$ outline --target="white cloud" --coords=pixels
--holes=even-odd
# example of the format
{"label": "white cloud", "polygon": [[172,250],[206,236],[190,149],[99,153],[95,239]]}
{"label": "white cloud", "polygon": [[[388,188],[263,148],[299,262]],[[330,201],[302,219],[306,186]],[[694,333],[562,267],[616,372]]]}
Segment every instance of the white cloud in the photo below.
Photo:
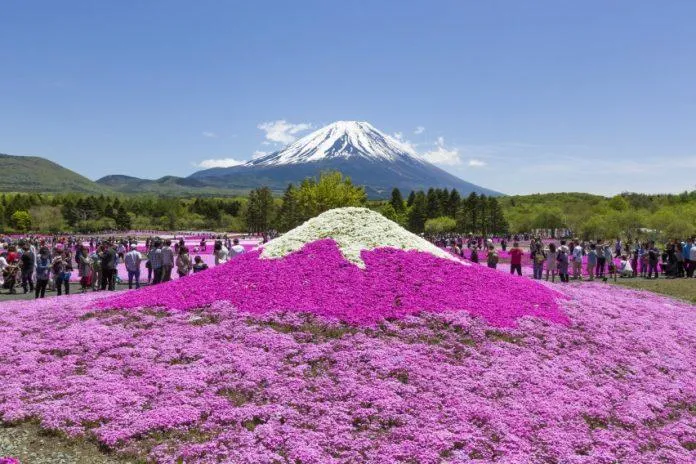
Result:
{"label": "white cloud", "polygon": [[295,134],[312,128],[311,123],[305,123],[293,124],[283,120],[273,121],[260,123],[257,128],[266,132],[266,139],[273,142],[288,144],[296,140],[297,138]]}
{"label": "white cloud", "polygon": [[435,144],[435,149],[422,154],[422,156],[425,160],[435,164],[446,165],[452,166],[461,164],[461,161],[458,149],[455,148],[449,149],[445,147],[445,142],[443,137],[438,137],[438,138]]}
{"label": "white cloud", "polygon": [[401,132],[395,132],[393,135],[397,140],[402,141],[403,137],[403,133]]}
{"label": "white cloud", "polygon": [[225,158],[221,159],[212,159],[204,160],[199,163],[194,163],[194,165],[198,167],[207,169],[212,168],[222,168],[235,166],[240,165],[245,163],[245,161],[236,160],[231,158]]}
{"label": "white cloud", "polygon": [[217,138],[218,136],[216,133],[208,131],[205,131],[201,133],[204,137],[213,138]]}
{"label": "white cloud", "polygon": [[258,150],[254,152],[252,156],[252,159],[255,159],[263,157],[267,155],[268,153],[269,152],[261,151]]}
{"label": "white cloud", "polygon": [[423,133],[425,131],[425,127],[421,126],[417,126],[415,130],[414,129],[414,134],[418,135]]}
{"label": "white cloud", "polygon": [[468,166],[471,167],[482,167],[487,165],[488,164],[484,161],[476,159],[470,159],[468,162]]}

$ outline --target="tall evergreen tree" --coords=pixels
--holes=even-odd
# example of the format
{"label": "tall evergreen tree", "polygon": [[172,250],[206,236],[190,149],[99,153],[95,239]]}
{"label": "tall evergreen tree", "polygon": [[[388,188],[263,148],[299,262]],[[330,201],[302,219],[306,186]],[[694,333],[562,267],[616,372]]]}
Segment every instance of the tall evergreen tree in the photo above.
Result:
{"label": "tall evergreen tree", "polygon": [[278,214],[277,229],[282,232],[285,232],[294,228],[300,223],[300,213],[296,195],[297,190],[291,182],[286,189],[282,200],[282,204]]}
{"label": "tall evergreen tree", "polygon": [[455,188],[449,193],[449,198],[447,202],[447,206],[445,214],[454,218],[456,215],[459,208],[461,202],[461,198],[459,193]]}
{"label": "tall evergreen tree", "polygon": [[426,218],[429,219],[435,218],[441,216],[440,203],[440,198],[438,194],[435,189],[431,188],[427,191],[426,200]]}
{"label": "tall evergreen tree", "polygon": [[404,201],[400,191],[397,187],[392,190],[390,203],[394,209],[394,211],[398,213],[402,213],[405,209],[404,205]]}
{"label": "tall evergreen tree", "polygon": [[416,195],[414,191],[411,191],[407,199],[407,203],[406,203],[409,208],[413,205],[415,198]]}
{"label": "tall evergreen tree", "polygon": [[414,195],[414,200],[408,215],[408,228],[411,232],[418,233],[422,233],[424,230],[425,221],[428,219],[427,214],[427,201],[426,196],[422,191],[420,191]]}
{"label": "tall evergreen tree", "polygon": [[116,223],[116,227],[120,230],[131,230],[131,219],[124,207],[120,207],[116,215],[115,219]]}
{"label": "tall evergreen tree", "polygon": [[273,206],[274,208],[272,193],[268,187],[261,187],[251,191],[248,198],[246,220],[249,231],[253,233],[259,233],[269,230],[273,215]]}

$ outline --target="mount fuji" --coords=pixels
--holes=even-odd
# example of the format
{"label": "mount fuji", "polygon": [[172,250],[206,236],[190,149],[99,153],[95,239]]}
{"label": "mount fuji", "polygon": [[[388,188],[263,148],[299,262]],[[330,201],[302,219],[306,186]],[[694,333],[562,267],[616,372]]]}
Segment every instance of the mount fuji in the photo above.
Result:
{"label": "mount fuji", "polygon": [[383,198],[389,196],[395,186],[405,193],[415,190],[426,190],[430,188],[441,188],[456,189],[465,196],[472,192],[496,196],[500,193],[467,182],[430,163],[417,154],[411,147],[380,131],[367,122],[347,121],[338,121],[322,128],[294,142],[281,150],[250,161],[242,165],[224,168],[213,168],[197,172],[186,178],[211,186],[232,189],[247,189],[263,186],[276,190],[284,189],[290,183],[298,183],[308,177],[317,177],[323,171],[339,171],[350,177],[354,184],[363,185],[370,198]]}

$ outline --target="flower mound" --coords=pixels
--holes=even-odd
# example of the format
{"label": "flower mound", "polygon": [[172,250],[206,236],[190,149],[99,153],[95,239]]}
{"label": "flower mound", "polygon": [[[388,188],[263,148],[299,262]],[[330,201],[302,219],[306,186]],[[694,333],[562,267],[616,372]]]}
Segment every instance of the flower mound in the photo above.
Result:
{"label": "flower mound", "polygon": [[538,316],[557,323],[566,323],[567,319],[557,304],[558,293],[542,285],[479,266],[464,266],[455,261],[439,258],[429,253],[382,248],[362,252],[361,259],[365,264],[364,270],[347,261],[334,240],[326,239],[307,244],[304,248],[281,259],[260,259],[259,252],[251,252],[211,270],[166,284],[121,294],[97,303],[102,308],[164,307],[169,309],[186,310],[204,307],[218,301],[228,301],[240,311],[256,314],[275,312],[303,312],[358,325],[373,325],[384,319],[401,318],[424,311],[439,313],[444,311],[461,310],[484,318],[495,326],[512,326],[522,316]]}
{"label": "flower mound", "polygon": [[279,258],[301,249],[307,244],[326,238],[331,238],[336,242],[345,258],[360,267],[365,267],[360,255],[363,251],[386,247],[405,250],[417,250],[430,253],[436,256],[452,260],[457,260],[453,256],[424,239],[409,232],[380,214],[367,208],[345,207],[330,210],[310,220],[281,236],[262,246],[262,257],[267,258]]}

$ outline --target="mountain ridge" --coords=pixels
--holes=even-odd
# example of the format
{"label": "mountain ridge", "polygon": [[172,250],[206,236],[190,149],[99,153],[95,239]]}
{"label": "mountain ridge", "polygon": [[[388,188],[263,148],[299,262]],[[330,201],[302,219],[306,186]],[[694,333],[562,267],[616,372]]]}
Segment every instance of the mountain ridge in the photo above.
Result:
{"label": "mountain ridge", "polygon": [[4,154],[0,154],[0,172],[11,174],[0,176],[0,192],[54,193],[70,192],[91,194],[114,193],[107,188],[99,185],[86,177],[45,158],[29,155],[25,156]]}

